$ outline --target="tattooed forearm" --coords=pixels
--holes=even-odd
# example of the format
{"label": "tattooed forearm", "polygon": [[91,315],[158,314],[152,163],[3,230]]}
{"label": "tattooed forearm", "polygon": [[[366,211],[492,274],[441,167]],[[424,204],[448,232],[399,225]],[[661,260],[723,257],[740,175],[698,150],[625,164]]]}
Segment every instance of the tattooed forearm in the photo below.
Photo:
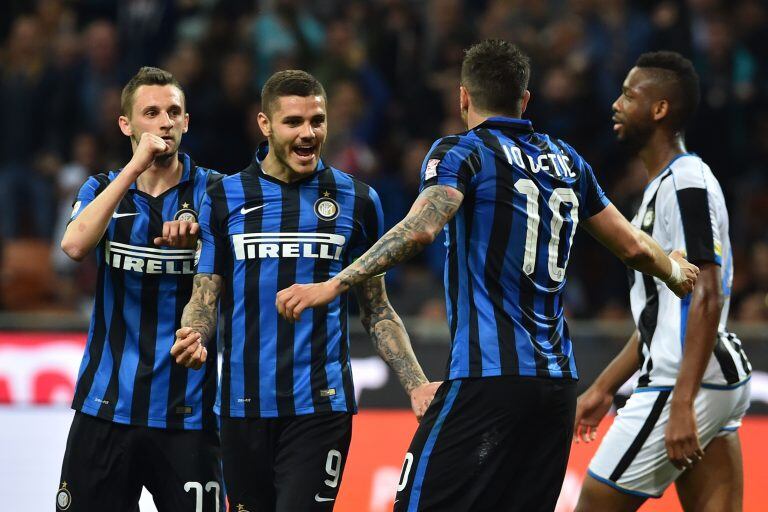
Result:
{"label": "tattooed forearm", "polygon": [[370,336],[378,354],[390,367],[396,375],[407,393],[428,381],[414,354],[408,335],[401,320],[392,307],[387,297],[382,275],[367,280],[355,288],[361,308],[361,320],[366,330]]}
{"label": "tattooed forearm", "polygon": [[420,252],[423,248],[432,243],[442,228],[455,214],[461,205],[464,195],[456,189],[447,186],[435,185],[424,190],[418,197],[407,216],[389,231],[364,254],[352,264],[341,272],[334,278],[340,281],[348,289],[364,281],[370,277],[380,274],[399,263],[407,260]]}
{"label": "tattooed forearm", "polygon": [[181,327],[190,327],[201,334],[203,343],[207,343],[213,336],[216,328],[218,299],[221,291],[223,280],[221,276],[213,274],[202,273],[194,276],[192,294],[190,300],[184,309],[181,320]]}

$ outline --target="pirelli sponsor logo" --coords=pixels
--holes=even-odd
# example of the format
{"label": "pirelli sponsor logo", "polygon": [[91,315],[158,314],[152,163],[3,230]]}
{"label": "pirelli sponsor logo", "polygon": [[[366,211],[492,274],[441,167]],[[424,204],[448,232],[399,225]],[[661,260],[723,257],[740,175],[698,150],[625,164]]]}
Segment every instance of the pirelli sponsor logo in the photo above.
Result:
{"label": "pirelli sponsor logo", "polygon": [[107,240],[106,244],[105,257],[107,262],[110,266],[124,270],[148,274],[172,274],[176,275],[187,274],[194,274],[195,249],[158,249],[132,245]]}
{"label": "pirelli sponsor logo", "polygon": [[275,258],[314,258],[340,261],[346,240],[344,235],[324,233],[246,233],[232,235],[232,241],[236,260]]}

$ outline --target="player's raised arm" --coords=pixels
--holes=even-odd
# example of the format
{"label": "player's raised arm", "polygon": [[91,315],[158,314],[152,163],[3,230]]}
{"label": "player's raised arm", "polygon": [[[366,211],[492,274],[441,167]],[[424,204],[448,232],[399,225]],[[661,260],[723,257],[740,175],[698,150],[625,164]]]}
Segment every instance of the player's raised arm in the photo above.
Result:
{"label": "player's raised arm", "polygon": [[660,279],[677,295],[682,298],[692,291],[699,272],[699,268],[685,260],[679,251],[675,251],[668,256],[653,238],[630,224],[622,214],[612,205],[608,205],[600,212],[586,220],[582,224],[590,234],[619,258],[628,266],[643,273],[654,276]]}
{"label": "player's raised arm", "polygon": [[420,193],[406,217],[393,227],[364,254],[334,277],[325,282],[302,285],[297,284],[278,292],[276,303],[279,313],[289,321],[297,320],[305,309],[328,304],[342,293],[374,276],[381,274],[392,267],[413,257],[434,241],[438,234],[457,212],[462,203],[464,194],[452,186],[432,185]]}
{"label": "player's raised arm", "polygon": [[207,358],[206,344],[213,338],[217,323],[217,315],[218,301],[222,288],[223,278],[215,274],[200,273],[194,277],[192,294],[190,300],[184,309],[181,320],[181,326],[176,333],[176,340],[170,351],[177,364],[190,368],[200,369]]}
{"label": "player's raised arm", "polygon": [[[94,196],[94,191],[89,189],[89,181],[82,188],[76,203],[72,221],[68,225],[61,242],[61,248],[68,256],[77,261],[82,260],[101,240],[118,205],[126,192],[142,173],[150,167],[155,157],[168,151],[169,145],[159,136],[148,132],[144,132],[134,152],[133,157],[112,182],[100,193]],[[82,211],[78,211],[82,205]]]}
{"label": "player's raised arm", "polygon": [[429,383],[413,351],[409,337],[401,320],[388,299],[385,287],[384,277],[380,275],[371,278],[356,286],[355,290],[361,310],[361,320],[372,341],[377,352],[397,376],[401,384],[411,399],[411,406],[416,416],[420,420],[431,402],[440,382]]}

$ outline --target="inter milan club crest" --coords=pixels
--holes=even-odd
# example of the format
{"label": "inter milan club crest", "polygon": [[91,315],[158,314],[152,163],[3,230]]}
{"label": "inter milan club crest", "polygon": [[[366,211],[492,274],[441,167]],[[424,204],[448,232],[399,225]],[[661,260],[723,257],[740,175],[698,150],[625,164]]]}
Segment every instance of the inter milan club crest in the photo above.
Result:
{"label": "inter milan club crest", "polygon": [[182,204],[182,209],[178,210],[174,216],[174,220],[192,222],[197,222],[197,213],[188,206],[190,205],[186,202]]}
{"label": "inter milan club crest", "polygon": [[314,211],[317,217],[322,220],[331,221],[338,217],[340,209],[338,203],[333,199],[329,197],[329,193],[326,191],[323,196],[316,201],[314,205]]}
{"label": "inter milan club crest", "polygon": [[58,510],[67,511],[70,507],[72,499],[70,491],[67,488],[67,482],[62,482],[61,486],[58,491],[56,497],[56,505]]}

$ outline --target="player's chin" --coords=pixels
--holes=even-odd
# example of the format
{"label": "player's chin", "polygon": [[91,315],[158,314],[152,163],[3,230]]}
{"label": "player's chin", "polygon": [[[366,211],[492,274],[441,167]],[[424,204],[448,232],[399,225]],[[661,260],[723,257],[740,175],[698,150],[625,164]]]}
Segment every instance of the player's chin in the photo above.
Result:
{"label": "player's chin", "polygon": [[305,174],[313,172],[317,167],[319,160],[317,154],[313,153],[309,156],[299,155],[293,152],[291,160],[293,171],[299,174]]}

